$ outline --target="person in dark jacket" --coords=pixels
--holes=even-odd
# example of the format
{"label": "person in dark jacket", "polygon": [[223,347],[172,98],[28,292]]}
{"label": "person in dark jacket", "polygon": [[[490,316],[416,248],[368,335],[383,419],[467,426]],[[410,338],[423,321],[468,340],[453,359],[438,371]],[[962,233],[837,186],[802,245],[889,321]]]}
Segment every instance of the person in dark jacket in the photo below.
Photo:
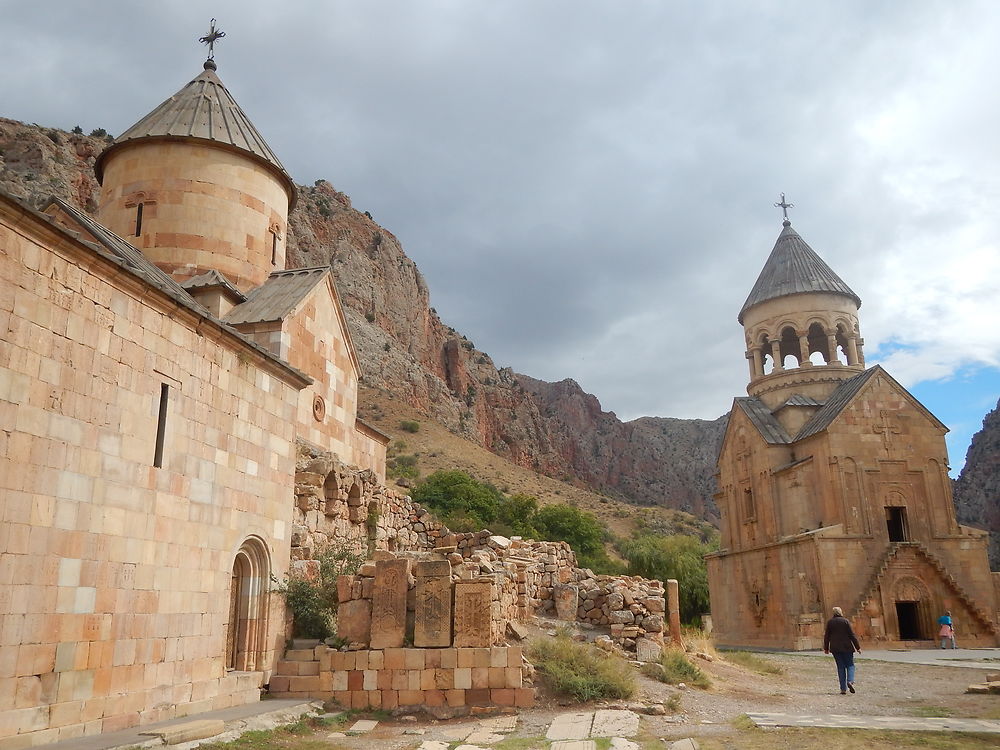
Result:
{"label": "person in dark jacket", "polygon": [[843,615],[841,607],[833,607],[833,616],[826,624],[824,639],[824,653],[832,653],[836,662],[841,694],[846,694],[849,690],[852,694],[856,692],[854,684],[855,675],[854,652],[861,652],[860,644],[848,620]]}

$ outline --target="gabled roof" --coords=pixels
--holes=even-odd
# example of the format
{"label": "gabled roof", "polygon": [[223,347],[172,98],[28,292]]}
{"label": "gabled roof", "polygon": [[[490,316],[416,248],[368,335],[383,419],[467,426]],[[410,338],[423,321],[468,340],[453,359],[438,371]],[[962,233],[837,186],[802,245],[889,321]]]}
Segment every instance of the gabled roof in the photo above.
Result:
{"label": "gabled roof", "polygon": [[130,142],[145,139],[190,140],[202,141],[250,155],[266,166],[284,182],[289,194],[290,209],[296,203],[297,189],[282,164],[216,74],[214,61],[208,60],[202,73],[119,136],[113,143],[99,155],[95,164],[95,172],[98,182],[103,182],[103,167],[108,155]]}
{"label": "gabled roof", "polygon": [[855,376],[844,381],[831,393],[826,402],[799,431],[795,438],[796,441],[809,437],[827,428],[861,389],[871,378],[876,371],[884,372],[881,367],[875,366]]}
{"label": "gabled roof", "polygon": [[16,197],[0,189],[0,208],[5,203],[69,240],[73,243],[121,269],[124,276],[131,275],[170,298],[181,308],[186,309],[207,322],[239,345],[255,351],[279,372],[283,372],[299,389],[311,384],[313,379],[214,316],[198,303],[172,278],[149,261],[138,249],[85,214],[57,197],[52,196],[42,209],[54,206],[79,227],[79,231],[63,226],[54,216],[32,208]]}
{"label": "gabled roof", "polygon": [[820,292],[839,294],[849,297],[860,307],[861,301],[857,294],[815,253],[796,231],[791,228],[790,222],[786,221],[773,249],[740,312],[737,320],[742,324],[745,313],[752,307],[768,300],[799,293]]}
{"label": "gabled roof", "polygon": [[182,287],[188,291],[200,289],[220,288],[224,290],[240,302],[246,301],[246,296],[221,273],[214,268],[204,273],[181,282]]}
{"label": "gabled roof", "polygon": [[793,441],[764,403],[755,397],[736,397],[734,402],[747,416],[768,444],[787,444]]}
{"label": "gabled roof", "polygon": [[266,322],[279,322],[289,315],[308,293],[330,273],[330,267],[303,268],[273,272],[263,284],[253,290],[248,294],[245,302],[235,307],[224,317],[224,321],[231,325],[250,324]]}
{"label": "gabled roof", "polygon": [[775,412],[785,407],[797,406],[800,407],[821,407],[824,403],[813,398],[802,394],[792,394],[786,401],[775,408]]}
{"label": "gabled roof", "polygon": [[200,314],[207,314],[206,310],[198,304],[180,284],[154,264],[139,250],[122,238],[96,221],[88,215],[58,197],[52,196],[43,207],[42,212],[54,204],[95,241],[117,258],[132,271],[152,285],[189,307],[196,307]]}

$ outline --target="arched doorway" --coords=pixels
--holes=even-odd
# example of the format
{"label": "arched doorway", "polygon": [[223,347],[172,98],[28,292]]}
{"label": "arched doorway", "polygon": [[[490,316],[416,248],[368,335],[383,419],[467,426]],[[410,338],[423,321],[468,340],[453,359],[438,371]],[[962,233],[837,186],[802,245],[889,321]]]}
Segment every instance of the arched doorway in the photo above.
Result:
{"label": "arched doorway", "polygon": [[907,576],[897,580],[893,588],[893,601],[896,618],[898,639],[902,641],[917,640],[929,640],[934,638],[934,623],[929,591],[922,581],[915,577]]}
{"label": "arched doorway", "polygon": [[255,671],[263,667],[262,658],[265,648],[267,628],[267,599],[266,595],[270,572],[269,560],[266,546],[260,538],[250,537],[242,544],[234,559],[232,568],[227,635],[226,665],[228,670]]}

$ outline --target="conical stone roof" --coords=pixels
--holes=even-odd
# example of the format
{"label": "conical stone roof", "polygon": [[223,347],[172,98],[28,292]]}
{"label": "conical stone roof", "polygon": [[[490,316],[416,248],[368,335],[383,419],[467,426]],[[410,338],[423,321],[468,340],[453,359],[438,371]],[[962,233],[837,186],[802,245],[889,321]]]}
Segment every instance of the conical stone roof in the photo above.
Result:
{"label": "conical stone roof", "polygon": [[210,60],[205,63],[204,71],[175,94],[157,107],[117,138],[114,143],[102,152],[95,163],[95,173],[99,182],[103,182],[103,166],[109,155],[130,142],[146,139],[202,141],[249,155],[265,165],[284,182],[289,191],[291,208],[296,201],[297,189],[284,167],[217,75],[215,62]]}
{"label": "conical stone roof", "polygon": [[857,294],[835,273],[786,221],[774,247],[741,310],[737,319],[742,324],[745,313],[754,306],[771,299],[800,293],[821,292],[839,294],[849,297],[860,307],[861,301]]}

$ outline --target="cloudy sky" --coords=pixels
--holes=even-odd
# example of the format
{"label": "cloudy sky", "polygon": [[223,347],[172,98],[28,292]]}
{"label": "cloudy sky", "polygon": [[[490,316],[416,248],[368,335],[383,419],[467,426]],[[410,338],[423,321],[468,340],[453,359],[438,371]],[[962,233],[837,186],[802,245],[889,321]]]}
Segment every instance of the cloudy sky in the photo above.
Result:
{"label": "cloudy sky", "polygon": [[952,465],[961,465],[969,438],[1000,394],[1000,107],[995,85],[1000,63],[1000,4],[989,1],[711,2],[597,0],[386,0],[266,3],[253,1],[142,3],[116,0],[34,3],[0,0],[5,35],[0,50],[0,115],[49,126],[122,131],[200,72],[205,50],[197,42],[214,14],[227,34],[215,53],[221,77],[299,183],[326,178],[399,238],[428,279],[435,309],[500,364],[548,381],[572,377],[625,420],[642,415],[715,418],[747,384],[741,329],[735,318],[780,231],[779,192],[787,192],[794,227],[862,298],[861,322],[869,364],[879,361],[952,427]]}

